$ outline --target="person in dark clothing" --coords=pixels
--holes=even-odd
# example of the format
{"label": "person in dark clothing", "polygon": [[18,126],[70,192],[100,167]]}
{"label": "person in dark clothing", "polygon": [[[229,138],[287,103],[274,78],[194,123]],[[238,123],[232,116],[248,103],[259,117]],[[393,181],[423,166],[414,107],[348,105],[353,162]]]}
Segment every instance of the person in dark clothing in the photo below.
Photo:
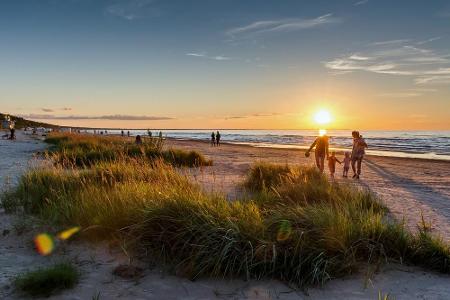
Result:
{"label": "person in dark clothing", "polygon": [[135,144],[138,145],[142,145],[142,139],[140,135],[137,135],[135,139]]}
{"label": "person in dark clothing", "polygon": [[12,127],[10,129],[10,138],[8,139],[13,140],[17,139],[16,138],[15,133],[15,129],[16,128]]}
{"label": "person in dark clothing", "polygon": [[211,146],[215,146],[216,141],[216,137],[214,132],[212,132],[211,135]]}
{"label": "person in dark clothing", "polygon": [[127,136],[130,137],[130,131],[127,131]]}
{"label": "person in dark clothing", "polygon": [[216,134],[216,145],[219,146],[220,146],[220,143],[221,135],[219,131],[217,131]]}
{"label": "person in dark clothing", "polygon": [[317,137],[305,154],[308,158],[310,151],[315,147],[315,155],[316,165],[322,173],[324,170],[324,166],[325,156],[328,160],[329,156],[329,141],[328,136],[324,135],[322,136]]}
{"label": "person in dark clothing", "polygon": [[124,137],[124,132],[125,131],[121,130],[121,136]]}

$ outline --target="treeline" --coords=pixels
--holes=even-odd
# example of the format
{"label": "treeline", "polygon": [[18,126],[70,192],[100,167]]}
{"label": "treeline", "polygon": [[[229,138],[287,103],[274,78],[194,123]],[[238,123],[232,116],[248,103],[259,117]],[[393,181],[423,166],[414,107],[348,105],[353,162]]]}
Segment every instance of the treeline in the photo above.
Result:
{"label": "treeline", "polygon": [[[37,127],[54,128],[59,128],[59,126],[57,125],[50,124],[46,123],[33,121],[25,119],[24,118],[11,115],[9,115],[11,119],[15,122],[15,127],[19,129],[27,127]],[[3,121],[6,115],[7,114],[0,113],[0,121]]]}

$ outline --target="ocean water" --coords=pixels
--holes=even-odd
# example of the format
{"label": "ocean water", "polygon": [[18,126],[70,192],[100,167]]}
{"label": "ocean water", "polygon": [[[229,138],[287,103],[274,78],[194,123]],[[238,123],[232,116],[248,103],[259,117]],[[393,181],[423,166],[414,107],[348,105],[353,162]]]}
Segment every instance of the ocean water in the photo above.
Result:
{"label": "ocean water", "polygon": [[[450,160],[450,131],[375,131],[360,131],[367,143],[369,147],[366,152],[368,154],[384,156],[421,158],[431,159]],[[245,144],[260,147],[295,148],[306,149],[313,142],[318,133],[316,130],[221,130],[221,141],[229,143]],[[337,150],[351,150],[352,140],[350,130],[330,130],[327,134],[330,138],[330,147]],[[162,130],[164,136],[180,139],[210,140],[211,130]],[[134,135],[138,134],[147,135],[147,130],[129,130]],[[121,130],[111,130],[107,132],[118,134]],[[153,135],[157,135],[158,130],[152,130]]]}

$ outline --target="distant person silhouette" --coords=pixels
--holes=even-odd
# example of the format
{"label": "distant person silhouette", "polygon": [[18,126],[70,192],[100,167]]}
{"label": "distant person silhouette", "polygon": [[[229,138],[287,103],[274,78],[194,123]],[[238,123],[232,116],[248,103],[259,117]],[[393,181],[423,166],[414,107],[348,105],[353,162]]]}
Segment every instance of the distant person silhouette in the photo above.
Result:
{"label": "distant person silhouette", "polygon": [[121,130],[121,136],[124,137],[124,132],[125,131]]}
{"label": "distant person silhouette", "polygon": [[130,131],[127,131],[127,136],[130,137]]}
{"label": "distant person silhouette", "polygon": [[358,179],[360,179],[359,178],[361,174],[361,168],[362,162],[365,152],[365,148],[369,147],[363,138],[358,131],[352,131],[353,143],[352,151],[351,156],[351,163],[353,174],[354,172],[353,178]]}
{"label": "distant person silhouette", "polygon": [[15,132],[15,127],[14,123],[11,123],[10,126],[10,135],[9,139],[11,140],[15,140],[16,139]]}
{"label": "distant person silhouette", "polygon": [[162,139],[163,137],[162,131],[160,131],[159,134],[159,138]]}
{"label": "distant person silhouette", "polygon": [[152,132],[149,130],[147,130],[148,135],[151,139],[152,135]]}
{"label": "distant person silhouette", "polygon": [[211,133],[211,146],[215,146],[216,140],[216,139],[214,131]]}
{"label": "distant person silhouette", "polygon": [[316,165],[318,169],[322,172],[324,171],[324,164],[325,158],[326,156],[328,160],[329,154],[329,147],[328,136],[325,135],[317,137],[308,150],[306,151],[305,156],[309,157],[309,154],[314,147],[315,147],[315,155]]}
{"label": "distant person silhouette", "polygon": [[219,146],[220,146],[220,143],[221,135],[219,131],[217,131],[216,134],[216,145]]}
{"label": "distant person silhouette", "polygon": [[135,142],[136,145],[141,145],[142,144],[142,140],[140,135],[136,135]]}

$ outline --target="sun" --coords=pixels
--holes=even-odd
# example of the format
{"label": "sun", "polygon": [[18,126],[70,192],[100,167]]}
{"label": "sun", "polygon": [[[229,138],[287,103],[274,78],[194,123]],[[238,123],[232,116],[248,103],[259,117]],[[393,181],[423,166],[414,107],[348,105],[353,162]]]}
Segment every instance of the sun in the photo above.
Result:
{"label": "sun", "polygon": [[330,123],[331,119],[331,117],[330,113],[326,110],[320,110],[314,115],[314,119],[316,123],[322,125]]}

